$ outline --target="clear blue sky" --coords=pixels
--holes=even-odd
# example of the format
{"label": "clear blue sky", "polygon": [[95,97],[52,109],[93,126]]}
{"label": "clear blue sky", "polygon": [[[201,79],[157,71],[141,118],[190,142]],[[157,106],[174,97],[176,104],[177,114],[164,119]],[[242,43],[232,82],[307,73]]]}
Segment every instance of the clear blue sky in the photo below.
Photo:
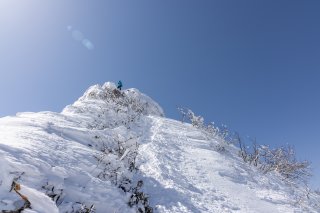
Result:
{"label": "clear blue sky", "polygon": [[316,175],[313,185],[320,186],[320,111],[320,71],[320,1],[271,0],[265,1],[255,0],[235,1],[227,0],[216,1],[202,0],[163,0],[159,1],[149,0],[124,1],[120,0],[57,0],[53,1],[33,0],[23,1],[0,1],[0,59],[0,95],[1,99],[0,116],[12,115],[20,111],[61,111],[64,106],[74,102],[90,85],[122,79],[125,87],[135,87],[158,101],[165,111],[168,117],[179,118],[175,106],[185,106],[204,116],[206,120],[228,125],[231,130],[237,131],[244,136],[256,137],[258,142],[278,146],[288,143],[295,146],[300,159],[312,160]]}

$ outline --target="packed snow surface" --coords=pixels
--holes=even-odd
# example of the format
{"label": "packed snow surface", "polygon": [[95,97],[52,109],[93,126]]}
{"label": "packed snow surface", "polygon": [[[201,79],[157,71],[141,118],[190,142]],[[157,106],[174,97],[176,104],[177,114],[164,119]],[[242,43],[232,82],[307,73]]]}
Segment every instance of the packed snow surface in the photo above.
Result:
{"label": "packed snow surface", "polygon": [[[92,86],[73,104],[66,107],[61,113],[47,112],[30,113],[32,112],[19,113],[15,116],[0,118],[0,210],[16,210],[25,204],[19,195],[10,189],[13,179],[21,185],[20,193],[28,198],[31,204],[31,209],[24,209],[24,213],[86,212],[86,210],[99,213],[128,212],[136,212],[141,204],[129,206],[128,202],[132,196],[132,190],[140,180],[144,181],[141,191],[149,197],[149,206],[156,212],[241,212],[245,213],[308,212],[320,212],[316,195],[311,194],[309,200],[300,199],[304,194],[303,188],[285,183],[275,174],[263,174],[238,158],[238,149],[232,145],[227,145],[220,137],[210,137],[204,132],[188,124],[164,117],[164,112],[156,102],[136,89],[117,90],[114,84],[108,82],[102,86],[98,85]],[[222,152],[216,148],[226,146]]]}

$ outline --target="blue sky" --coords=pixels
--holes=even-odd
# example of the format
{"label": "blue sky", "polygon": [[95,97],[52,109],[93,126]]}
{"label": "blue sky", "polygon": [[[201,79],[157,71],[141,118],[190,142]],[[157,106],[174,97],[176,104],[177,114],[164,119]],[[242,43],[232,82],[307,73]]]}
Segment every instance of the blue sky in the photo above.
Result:
{"label": "blue sky", "polygon": [[[320,149],[320,101],[319,97],[320,85],[320,25],[320,1],[271,1],[249,0],[243,1],[229,0],[213,1],[163,0],[159,1],[147,0],[130,1],[84,0],[59,0],[51,1],[33,0],[25,1],[11,0],[0,2],[0,74],[0,93],[1,97],[0,116],[12,115],[20,111],[61,111],[64,106],[73,102],[91,85],[108,81],[122,80],[125,87],[135,87],[158,101],[169,117],[179,119],[176,106],[185,106],[204,116],[206,120],[227,125],[231,130],[239,132],[243,137],[249,136],[257,138],[258,143],[268,144],[278,146],[288,143],[295,146],[299,158],[312,161],[316,176],[312,181],[315,186],[320,187],[320,157],[318,153]],[[85,45],[81,42],[86,39]]]}

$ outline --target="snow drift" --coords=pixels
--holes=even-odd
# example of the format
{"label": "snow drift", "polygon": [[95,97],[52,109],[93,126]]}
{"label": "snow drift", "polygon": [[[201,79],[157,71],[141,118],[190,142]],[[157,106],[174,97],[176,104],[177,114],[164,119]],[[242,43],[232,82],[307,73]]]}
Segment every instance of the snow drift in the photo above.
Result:
{"label": "snow drift", "polygon": [[143,212],[264,212],[320,212],[318,195],[311,193],[305,199],[304,188],[285,184],[275,173],[265,175],[242,161],[238,155],[238,148],[226,144],[223,152],[215,148],[225,142],[220,137],[210,137],[204,132],[188,124],[166,118],[162,109],[156,102],[136,89],[117,90],[114,84],[107,82],[103,86],[97,85],[91,87],[73,104],[68,106],[60,113],[49,112],[27,113],[19,113],[15,116],[0,118],[0,210],[15,210],[23,207],[24,202],[19,195],[10,189],[14,180],[22,185],[19,193],[27,197],[31,204],[31,209],[26,208],[22,212],[54,213],[59,212],[95,212],[99,213],[118,212],[135,212],[139,210]]}

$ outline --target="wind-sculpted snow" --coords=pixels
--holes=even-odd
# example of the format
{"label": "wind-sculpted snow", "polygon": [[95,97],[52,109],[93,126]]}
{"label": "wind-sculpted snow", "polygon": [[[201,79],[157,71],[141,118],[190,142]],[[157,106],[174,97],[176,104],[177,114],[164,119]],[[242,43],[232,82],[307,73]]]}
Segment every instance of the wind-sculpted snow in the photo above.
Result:
{"label": "wind-sculpted snow", "polygon": [[[19,182],[28,187],[33,195],[24,194],[30,199],[38,194],[40,196],[50,195],[56,200],[59,205],[60,212],[72,212],[72,209],[81,209],[76,205],[79,203],[89,206],[94,204],[98,212],[131,212],[126,204],[126,198],[111,182],[99,180],[96,176],[100,170],[97,166],[97,161],[94,157],[98,151],[88,146],[95,143],[94,133],[85,128],[77,127],[78,120],[73,120],[57,113],[43,112],[45,113],[34,113],[20,114],[16,117],[0,118],[0,133],[3,137],[0,143],[1,156],[0,161],[1,168],[0,179],[1,184],[0,197],[0,209],[15,209],[21,204],[18,195],[12,192],[9,193],[11,182],[15,179]],[[45,213],[34,208],[38,203],[30,200],[33,208],[36,212]],[[55,212],[55,210],[45,207],[43,207],[48,209],[48,213]],[[52,203],[44,203],[43,206],[48,206]]]}
{"label": "wind-sculpted snow", "polygon": [[287,185],[274,173],[265,175],[242,161],[238,154],[238,149],[232,145],[222,145],[226,148],[222,150],[215,149],[224,142],[221,138],[208,136],[208,134],[188,124],[165,118],[162,108],[149,97],[134,89],[118,91],[113,83],[107,83],[102,86],[96,85],[91,87],[73,104],[66,107],[62,113],[47,112],[31,113],[19,113],[15,116],[0,118],[0,210],[13,210],[21,208],[24,204],[23,200],[11,187],[14,180],[22,186],[18,192],[27,197],[31,204],[31,209],[26,208],[21,212],[28,213],[34,212],[43,213],[68,212],[128,213],[140,210],[150,213],[150,207],[156,212],[219,212],[267,213],[286,212],[319,212],[319,197],[313,193],[308,194],[310,199],[306,199],[304,188],[298,186],[294,187]]}

